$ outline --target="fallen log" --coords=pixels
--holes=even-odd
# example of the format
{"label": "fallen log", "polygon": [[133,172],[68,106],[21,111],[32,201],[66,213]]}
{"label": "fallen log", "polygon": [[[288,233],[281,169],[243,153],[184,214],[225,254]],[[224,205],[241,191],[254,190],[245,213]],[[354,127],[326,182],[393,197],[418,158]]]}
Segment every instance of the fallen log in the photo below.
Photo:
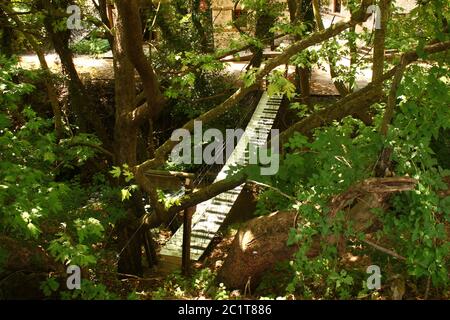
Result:
{"label": "fallen log", "polygon": [[[234,289],[256,288],[264,273],[272,269],[277,262],[289,260],[298,249],[298,245],[288,246],[287,243],[289,231],[303,223],[294,211],[276,212],[264,217],[259,217],[251,220],[241,227],[234,239],[227,257],[218,275],[217,280],[224,283],[227,288]],[[413,190],[417,184],[417,180],[407,177],[391,177],[389,178],[370,178],[352,186],[345,192],[331,199],[330,204],[329,223],[333,224],[337,211],[346,211],[345,221],[352,224],[353,228],[356,232],[363,232],[369,230],[377,220],[372,209],[376,208],[386,210],[388,206],[388,200],[391,193]],[[320,252],[323,240],[331,246],[336,246],[339,252],[343,254],[345,247],[345,241],[343,237],[329,236],[325,238],[320,235],[315,235],[312,240],[312,245],[306,255],[310,258],[317,256]]]}
{"label": "fallen log", "polygon": [[296,246],[287,246],[288,232],[295,224],[295,212],[276,212],[267,216],[255,218],[251,220],[240,229],[236,235],[229,253],[218,275],[218,281],[224,283],[227,288],[236,288],[243,289],[247,286],[255,287],[257,283],[261,280],[262,275],[275,264],[275,262],[289,259],[298,249]]}

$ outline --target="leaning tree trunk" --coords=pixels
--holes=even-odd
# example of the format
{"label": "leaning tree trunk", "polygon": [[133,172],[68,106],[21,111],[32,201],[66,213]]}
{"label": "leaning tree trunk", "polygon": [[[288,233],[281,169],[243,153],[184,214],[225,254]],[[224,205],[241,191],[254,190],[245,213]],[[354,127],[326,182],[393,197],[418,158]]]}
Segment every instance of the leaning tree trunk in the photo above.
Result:
{"label": "leaning tree trunk", "polygon": [[294,227],[295,223],[295,213],[291,212],[277,212],[268,216],[252,219],[241,228],[236,235],[229,253],[218,275],[218,281],[223,282],[227,288],[236,288],[243,289],[247,286],[255,288],[261,279],[264,273],[272,268],[277,261],[284,261],[290,259],[293,254],[298,250],[297,246],[287,246],[286,244],[288,239],[289,229]]}

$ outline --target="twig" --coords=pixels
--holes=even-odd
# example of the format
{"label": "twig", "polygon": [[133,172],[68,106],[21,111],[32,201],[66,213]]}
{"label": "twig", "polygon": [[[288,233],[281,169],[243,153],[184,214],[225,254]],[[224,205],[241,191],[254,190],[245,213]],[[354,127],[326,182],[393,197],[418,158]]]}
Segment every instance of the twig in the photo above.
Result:
{"label": "twig", "polygon": [[[148,278],[143,278],[135,275],[123,273],[117,272],[113,272],[101,271],[97,273],[104,274],[112,274],[129,278],[131,278],[142,281],[149,281],[157,279],[161,279],[161,277],[160,276],[156,276]],[[126,281],[129,279],[123,279],[120,281]]]}
{"label": "twig", "polygon": [[160,10],[161,2],[160,0],[158,3],[158,4],[154,18],[152,24],[150,28],[150,30],[153,30],[154,25],[155,26],[158,14]]}
{"label": "twig", "polygon": [[248,291],[249,295],[250,297],[251,295],[251,276],[250,276],[247,281],[244,289],[244,295],[245,297]]}
{"label": "twig", "polygon": [[251,183],[265,187],[269,188],[283,196],[293,201],[297,204],[299,205],[303,203],[299,202],[296,198],[285,193],[277,188],[267,184],[252,180],[246,180],[250,183]]}
{"label": "twig", "polygon": [[429,295],[430,288],[431,282],[431,276],[429,276],[427,280],[427,283],[425,295],[424,299],[427,300]]}
{"label": "twig", "polygon": [[[122,276],[129,278],[131,278],[142,281],[149,281],[157,279],[161,278],[156,276],[152,278],[143,278],[135,275],[122,273],[116,273],[117,275]],[[126,281],[129,279],[123,279],[120,281]]]}
{"label": "twig", "polygon": [[[378,250],[394,257],[398,259],[403,261],[407,261],[407,258],[398,254],[394,251],[383,247],[375,243],[370,241],[370,240],[365,239],[361,241],[373,247]],[[429,267],[424,264],[419,262],[413,262],[414,265],[420,266],[423,268],[427,268]]]}
{"label": "twig", "polygon": [[110,151],[96,144],[87,142],[70,142],[69,145],[69,147],[83,146],[92,148],[97,150],[109,156],[114,160],[115,158],[114,154]]}
{"label": "twig", "polygon": [[373,247],[378,250],[394,257],[400,260],[406,261],[407,259],[404,257],[389,249],[383,247],[369,240],[364,239],[363,242]]}

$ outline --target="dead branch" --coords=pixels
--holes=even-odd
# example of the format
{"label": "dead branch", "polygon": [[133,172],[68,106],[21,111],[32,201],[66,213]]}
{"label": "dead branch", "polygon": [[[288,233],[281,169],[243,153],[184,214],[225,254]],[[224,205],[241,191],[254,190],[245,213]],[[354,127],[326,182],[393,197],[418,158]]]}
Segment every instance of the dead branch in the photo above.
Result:
{"label": "dead branch", "polygon": [[380,251],[387,254],[392,256],[400,260],[406,261],[407,259],[404,257],[398,254],[394,251],[383,247],[369,240],[365,239],[361,241]]}
{"label": "dead branch", "polygon": [[331,201],[331,205],[330,216],[334,217],[337,213],[339,211],[353,203],[355,199],[364,199],[369,194],[375,194],[380,196],[380,198],[386,196],[386,194],[413,190],[419,181],[408,177],[389,177],[387,178],[369,178],[351,187],[345,192],[335,197]]}

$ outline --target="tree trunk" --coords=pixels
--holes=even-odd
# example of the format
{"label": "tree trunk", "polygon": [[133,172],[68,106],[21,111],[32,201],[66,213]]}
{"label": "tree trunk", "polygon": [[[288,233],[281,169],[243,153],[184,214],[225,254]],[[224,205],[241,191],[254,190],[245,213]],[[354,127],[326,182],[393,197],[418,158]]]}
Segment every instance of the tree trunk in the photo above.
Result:
{"label": "tree trunk", "polygon": [[[329,65],[331,78],[332,78],[334,85],[337,90],[342,97],[346,96],[350,92],[343,81],[337,80],[338,74],[336,70],[336,65],[331,56],[329,54],[327,58]],[[318,31],[321,31],[325,29],[320,11],[320,5],[318,0],[312,0],[312,5]],[[351,58],[353,63],[353,53],[357,54],[356,53],[356,43],[355,46],[350,45]],[[351,30],[354,31],[355,27]],[[354,52],[351,50],[354,49]]]}
{"label": "tree trunk", "polygon": [[[170,3],[166,2],[161,2],[159,11],[156,17],[156,23],[161,30],[162,36],[165,41],[172,49],[177,51],[188,50],[189,44],[185,38],[178,32],[179,27],[180,27],[178,22],[174,25],[174,21],[177,21],[176,16],[171,11],[171,7]],[[175,8],[178,14],[183,15],[188,14],[188,11],[181,5],[176,5]],[[155,11],[156,11],[156,6],[153,6]]]}
{"label": "tree trunk", "polygon": [[[118,0],[116,3],[117,11],[123,16],[127,17],[122,23],[121,28],[123,28],[124,36],[122,40],[124,48],[129,59],[129,60],[137,71],[142,81],[144,90],[146,97],[149,110],[149,116],[153,121],[157,119],[163,107],[165,101],[164,97],[159,88],[159,82],[155,73],[143,50],[143,37],[141,27],[142,26],[139,11],[139,0]],[[131,106],[134,110],[134,100]]]}
{"label": "tree trunk", "polygon": [[213,25],[211,5],[211,0],[192,0],[192,21],[197,31],[199,37],[201,48],[202,53],[209,53],[214,52],[214,42]]}
{"label": "tree trunk", "polygon": [[40,8],[47,10],[48,14],[44,19],[44,25],[56,52],[60,58],[63,70],[69,79],[68,87],[71,106],[77,118],[77,122],[82,132],[88,132],[91,127],[99,138],[109,147],[110,143],[110,138],[105,127],[95,109],[95,105],[89,95],[79,76],[73,61],[73,54],[69,47],[69,42],[71,34],[70,30],[59,31],[55,31],[54,26],[55,19],[53,15],[55,12],[62,11],[64,12],[69,4],[67,0],[61,1],[58,6],[54,5],[48,0],[39,0]]}
{"label": "tree trunk", "polygon": [[[309,30],[310,32],[312,30],[311,26],[314,21],[314,12],[311,3],[306,2],[301,0],[288,0],[288,6],[290,17],[291,24],[295,25],[299,23],[308,22],[310,23]],[[311,68],[305,67],[296,66],[295,76],[295,80],[297,91],[300,95],[302,103],[308,104],[309,99],[310,95],[310,88]],[[300,37],[296,36],[296,41],[300,40]]]}
{"label": "tree trunk", "polygon": [[248,68],[259,68],[263,61],[263,54],[264,48],[267,44],[272,43],[274,35],[270,30],[273,26],[275,22],[276,17],[264,11],[257,14],[257,19],[255,33],[256,38],[263,42],[263,46],[262,48],[254,46],[249,47],[253,54],[253,58]]}
{"label": "tree trunk", "polygon": [[[116,121],[115,123],[114,138],[116,165],[120,166],[126,164],[133,168],[137,163],[136,157],[137,147],[138,126],[135,125],[129,115],[134,109],[134,103],[136,95],[136,88],[133,65],[129,58],[126,42],[126,37],[129,36],[124,26],[125,22],[129,18],[126,13],[119,9],[114,22],[116,32],[115,33],[113,52],[114,56]],[[144,213],[142,206],[140,193],[133,193],[131,199],[125,203],[127,210],[127,217],[121,220],[116,226],[116,231],[118,235],[119,256],[118,272],[127,274],[142,275],[142,258],[141,256],[144,237],[142,232],[135,223],[140,216]]]}
{"label": "tree trunk", "polygon": [[[104,25],[105,25],[111,29],[112,29],[113,25],[112,26],[112,21],[109,20],[108,15],[108,1],[106,0],[99,0],[98,3],[98,7],[97,7],[100,18]],[[113,48],[113,37],[110,33],[106,33],[106,36],[111,48]]]}
{"label": "tree trunk", "polygon": [[277,212],[270,215],[253,219],[248,222],[240,229],[235,237],[228,255],[218,275],[217,281],[224,283],[228,289],[232,289],[236,288],[243,289],[247,286],[256,287],[264,273],[272,268],[276,262],[288,260],[298,250],[297,246],[287,246],[286,244],[288,239],[289,229],[295,227],[295,213],[291,212]]}
{"label": "tree trunk", "polygon": [[[381,13],[381,17],[374,17],[380,19],[380,29],[375,29],[374,36],[374,41],[373,66],[372,68],[373,72],[372,77],[372,81],[376,81],[378,79],[383,75],[385,56],[385,40],[387,25],[389,14],[390,4],[391,0],[379,0],[379,6]],[[382,92],[382,85],[377,87],[377,92],[381,98]]]}
{"label": "tree trunk", "polygon": [[296,68],[296,72],[298,80],[298,86],[301,96],[300,96],[302,103],[307,104],[308,104],[309,98],[311,94],[311,89],[310,91],[311,85],[310,81],[311,77],[311,69],[309,68],[301,68],[297,66]]}

